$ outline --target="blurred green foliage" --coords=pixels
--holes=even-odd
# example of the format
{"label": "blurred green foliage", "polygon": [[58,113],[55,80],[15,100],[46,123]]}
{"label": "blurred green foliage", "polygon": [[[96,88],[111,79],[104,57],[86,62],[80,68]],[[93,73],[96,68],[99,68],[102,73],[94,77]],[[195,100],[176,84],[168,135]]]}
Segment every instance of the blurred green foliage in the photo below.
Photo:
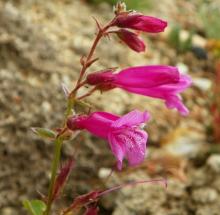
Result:
{"label": "blurred green foliage", "polygon": [[219,24],[220,16],[220,10],[219,5],[214,4],[214,3],[207,2],[202,4],[199,10],[199,15],[202,21],[207,37],[213,39],[220,39],[220,22]]}
{"label": "blurred green foliage", "polygon": [[44,202],[39,200],[34,200],[28,201],[30,200],[24,200],[23,203],[24,208],[27,209],[30,214],[35,215],[43,215],[43,212],[46,210],[46,206]]}
{"label": "blurred green foliage", "polygon": [[[126,0],[122,1],[125,2],[127,6],[127,9],[132,9],[136,10],[134,9],[145,10],[150,9],[152,6],[152,1],[150,0]],[[98,4],[104,2],[106,2],[112,5],[114,5],[119,1],[117,0],[89,0],[87,1],[95,4]]]}
{"label": "blurred green foliage", "polygon": [[178,25],[176,25],[172,27],[168,37],[168,43],[178,51],[183,53],[187,51],[191,50],[192,46],[192,39],[194,32],[195,31],[191,31],[188,36],[185,40],[181,40],[181,27]]}

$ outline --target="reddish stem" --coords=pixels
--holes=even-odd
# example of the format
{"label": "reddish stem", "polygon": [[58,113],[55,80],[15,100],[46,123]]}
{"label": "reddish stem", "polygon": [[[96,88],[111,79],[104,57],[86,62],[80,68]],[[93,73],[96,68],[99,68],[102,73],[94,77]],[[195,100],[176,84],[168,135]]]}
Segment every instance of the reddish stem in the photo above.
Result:
{"label": "reddish stem", "polygon": [[77,100],[80,100],[85,98],[89,96],[98,89],[96,88],[98,87],[95,87],[93,88],[87,93],[82,96],[78,97]]}
{"label": "reddish stem", "polygon": [[106,35],[107,30],[112,26],[115,20],[115,17],[114,19],[110,21],[111,22],[104,27],[102,28],[99,27],[98,34],[97,34],[92,46],[87,56],[80,72],[79,77],[77,81],[76,85],[72,92],[70,94],[72,97],[82,85],[81,86],[81,82],[87,69],[91,66],[91,60],[96,48],[101,38]]}

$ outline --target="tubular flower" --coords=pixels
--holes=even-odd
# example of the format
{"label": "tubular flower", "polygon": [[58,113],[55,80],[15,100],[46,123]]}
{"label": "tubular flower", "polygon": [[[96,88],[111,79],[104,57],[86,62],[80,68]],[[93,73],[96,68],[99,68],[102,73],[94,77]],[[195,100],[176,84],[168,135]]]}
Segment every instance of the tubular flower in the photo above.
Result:
{"label": "tubular flower", "polygon": [[146,148],[146,144],[148,136],[146,132],[140,128],[140,125],[148,121],[150,117],[147,112],[142,112],[135,110],[121,117],[105,112],[95,112],[89,115],[83,115],[76,117],[69,118],[67,125],[69,129],[74,130],[81,129],[85,129],[98,137],[108,140],[110,148],[112,152],[116,158],[117,162],[117,167],[120,171],[122,168],[122,163],[124,158],[126,158],[131,166],[134,166],[139,164],[144,160]]}
{"label": "tubular flower", "polygon": [[139,37],[138,36],[137,34],[129,31],[125,29],[121,29],[115,32],[120,39],[128,46],[133,50],[137,52],[144,52],[145,50],[145,44],[143,40]]}
{"label": "tubular flower", "polygon": [[135,30],[144,31],[142,32],[156,33],[163,32],[164,30],[167,26],[167,22],[165,21],[154,17],[142,15],[142,14],[133,12],[135,13],[122,13],[119,15],[117,17],[114,23],[115,26],[122,28],[127,28]]}
{"label": "tubular flower", "polygon": [[105,72],[103,73],[94,73],[89,75],[87,79],[87,83],[93,85],[90,81],[91,79],[96,80],[101,79],[105,79],[105,82],[96,83],[102,91],[102,88],[108,88],[105,86],[112,86],[108,89],[111,89],[117,87],[133,93],[156,98],[164,100],[168,108],[175,108],[183,115],[188,115],[188,109],[184,105],[179,94],[191,85],[191,78],[186,75],[181,75],[176,67],[166,66],[142,66],[138,67],[133,67],[122,70],[118,73],[108,72],[107,76]]}

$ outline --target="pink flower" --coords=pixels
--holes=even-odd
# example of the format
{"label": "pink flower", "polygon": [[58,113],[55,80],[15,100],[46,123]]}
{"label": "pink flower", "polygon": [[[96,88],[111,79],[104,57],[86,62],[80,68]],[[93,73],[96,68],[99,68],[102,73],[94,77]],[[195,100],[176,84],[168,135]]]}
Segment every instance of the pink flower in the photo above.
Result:
{"label": "pink flower", "polygon": [[147,133],[140,128],[140,125],[144,123],[149,120],[149,114],[146,112],[142,112],[135,110],[121,117],[105,112],[94,112],[88,116],[84,115],[70,118],[67,124],[68,128],[72,130],[81,129],[85,129],[91,133],[101,138],[108,140],[111,150],[117,160],[117,166],[120,171],[122,168],[122,164],[124,157],[128,160],[130,166],[134,166],[140,164],[144,160],[146,147],[147,137],[148,137]]}
{"label": "pink flower", "polygon": [[128,28],[145,32],[153,33],[157,33],[165,31],[164,30],[167,26],[167,22],[157,18],[149,16],[145,16],[139,13],[123,13],[119,15],[118,16],[114,24],[115,25],[118,27],[123,28]]}
{"label": "pink flower", "polygon": [[[100,73],[95,73],[88,75],[87,82],[92,85],[94,84],[99,86],[99,89],[107,89],[108,86],[110,90],[111,88],[117,87],[133,93],[152,97],[157,98],[164,100],[168,108],[175,108],[183,115],[188,115],[188,109],[184,105],[179,94],[191,85],[191,78],[186,75],[181,75],[176,67],[166,66],[140,66],[138,67],[133,67],[122,70],[117,73],[109,72],[111,71]],[[98,83],[98,80],[102,80],[101,79],[105,81]],[[89,81],[93,78],[93,83]]]}
{"label": "pink flower", "polygon": [[133,50],[137,52],[144,52],[145,50],[145,44],[143,40],[139,37],[138,36],[137,34],[129,31],[125,29],[121,29],[115,32],[121,40]]}

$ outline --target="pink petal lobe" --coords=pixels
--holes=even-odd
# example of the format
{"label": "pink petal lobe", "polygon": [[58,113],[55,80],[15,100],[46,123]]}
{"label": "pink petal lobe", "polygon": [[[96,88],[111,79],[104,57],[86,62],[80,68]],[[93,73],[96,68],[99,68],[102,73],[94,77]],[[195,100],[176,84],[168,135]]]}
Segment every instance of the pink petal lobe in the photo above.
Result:
{"label": "pink petal lobe", "polygon": [[111,150],[117,161],[117,167],[119,171],[120,169],[121,171],[122,167],[123,160],[125,153],[124,149],[120,142],[118,142],[115,138],[113,134],[112,136],[111,132],[108,137],[108,139]]}
{"label": "pink petal lobe", "polygon": [[[129,165],[134,166],[135,166],[143,162],[145,157],[146,145],[147,140],[148,136],[146,132],[142,130],[132,130],[127,134],[129,138],[126,142],[126,158],[128,159]],[[132,140],[133,138],[133,142]]]}
{"label": "pink petal lobe", "polygon": [[134,110],[121,117],[112,124],[113,129],[114,128],[118,128],[122,126],[136,126],[146,122],[150,119],[150,116],[148,112],[142,112],[138,110]]}
{"label": "pink petal lobe", "polygon": [[189,87],[192,83],[192,81],[190,77],[186,75],[180,75],[179,81],[175,83],[164,84],[157,86],[149,88],[148,87],[128,86],[122,86],[121,88],[130,92],[142,95],[156,98],[161,99],[165,101],[168,108],[176,108],[182,115],[186,115],[188,114],[188,110],[183,104],[180,98],[181,98],[178,94],[180,93]]}
{"label": "pink petal lobe", "polygon": [[187,107],[182,103],[181,98],[180,96],[175,96],[175,95],[173,96],[169,96],[171,97],[167,98],[166,103],[167,108],[171,108],[169,109],[175,108],[179,111],[181,115],[185,116],[189,114],[189,111]]}
{"label": "pink petal lobe", "polygon": [[122,163],[124,158],[126,158],[131,166],[134,166],[140,164],[144,160],[146,148],[147,136],[148,138],[147,133],[141,130],[132,128],[127,128],[122,131],[118,131],[112,132],[109,136],[109,142],[111,149],[117,160],[117,166],[120,171],[122,168]]}
{"label": "pink petal lobe", "polygon": [[192,82],[192,79],[187,75],[180,75],[180,78],[178,82],[176,83],[172,83],[165,85],[158,86],[157,89],[163,91],[167,93],[169,92],[170,93],[180,93],[186,89],[191,86]]}

